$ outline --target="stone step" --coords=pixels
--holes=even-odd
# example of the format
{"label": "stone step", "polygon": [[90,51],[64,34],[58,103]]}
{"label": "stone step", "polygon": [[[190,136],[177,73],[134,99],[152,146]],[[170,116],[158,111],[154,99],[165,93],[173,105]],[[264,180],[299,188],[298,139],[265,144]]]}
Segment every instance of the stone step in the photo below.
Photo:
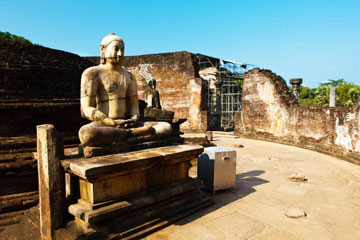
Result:
{"label": "stone step", "polygon": [[154,191],[149,194],[146,192],[135,194],[134,196],[112,202],[111,201],[103,203],[102,206],[96,206],[99,204],[95,204],[91,207],[83,201],[79,200],[79,203],[71,205],[69,208],[69,213],[85,222],[90,224],[94,223],[126,214],[137,209],[143,208],[150,205],[161,202],[172,197],[196,190],[200,187],[201,182],[197,180],[190,179],[185,181],[177,182],[168,185],[168,186]]}
{"label": "stone step", "polygon": [[[108,234],[108,239],[141,239],[147,236],[180,220],[189,216],[194,213],[204,209],[213,204],[213,202],[210,198],[205,196],[198,192],[197,193],[193,192],[194,195],[187,198],[182,197],[174,201],[167,204],[163,204],[161,208],[155,208],[149,211],[143,210],[133,217],[133,219],[144,219],[144,216],[146,216],[147,221],[142,224],[135,220],[133,224],[136,227],[126,229],[125,225],[121,225],[117,228],[113,229],[110,228],[110,234]],[[119,230],[123,228],[123,231]],[[122,223],[120,220],[120,224]]]}

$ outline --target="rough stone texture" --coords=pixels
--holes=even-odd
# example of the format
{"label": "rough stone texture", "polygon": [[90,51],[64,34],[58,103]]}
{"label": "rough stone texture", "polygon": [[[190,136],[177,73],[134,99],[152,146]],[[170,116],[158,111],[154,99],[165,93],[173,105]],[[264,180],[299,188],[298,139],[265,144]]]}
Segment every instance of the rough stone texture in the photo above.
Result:
{"label": "rough stone texture", "polygon": [[306,212],[304,210],[297,208],[292,208],[288,209],[285,213],[286,216],[290,218],[298,219],[299,218],[303,218],[307,216]]}
{"label": "rough stone texture", "polygon": [[175,118],[188,118],[187,122],[181,125],[181,130],[202,131],[200,120],[200,111],[202,82],[194,66],[194,55],[188,52],[174,52],[176,53],[156,54],[128,57],[127,56],[125,66],[130,72],[134,74],[138,82],[138,86],[139,96],[141,96],[147,84],[145,78],[140,75],[140,70],[148,64],[147,71],[157,82],[157,89],[160,95],[161,103],[163,109],[173,111],[175,112]]}
{"label": "rough stone texture", "polygon": [[80,86],[80,79],[82,71],[93,64],[77,55],[62,51],[34,45],[25,45],[18,43],[9,43],[6,41],[0,41],[0,99],[13,99],[17,100],[30,99],[70,99],[79,98]]}
{"label": "rough stone texture", "polygon": [[69,160],[70,164],[66,167],[67,165],[61,164],[65,167],[65,171],[69,171],[82,178],[88,180],[96,178],[100,175],[104,175],[125,170],[132,167],[137,167],[151,164],[158,165],[164,165],[172,160],[176,163],[176,159],[181,159],[183,158],[197,156],[203,152],[203,147],[198,145],[188,145],[184,144],[182,145],[177,145],[144,150],[126,153],[115,154],[111,155],[95,157],[89,159],[85,158],[71,159]]}
{"label": "rough stone texture", "polygon": [[290,181],[295,182],[304,182],[308,180],[304,175],[298,174],[292,174],[289,179]]}
{"label": "rough stone texture", "polygon": [[[43,124],[52,124],[56,126],[59,131],[64,132],[71,133],[76,136],[78,129],[88,121],[81,118],[80,111],[80,105],[78,100],[49,101],[47,102],[31,102],[5,103],[0,101],[0,112],[2,117],[0,119],[0,137],[5,137],[10,138],[23,136],[32,137],[35,135],[36,125]],[[32,142],[32,148],[36,145]],[[23,141],[22,144],[24,145],[27,143]],[[8,148],[15,149],[9,146]],[[4,149],[6,146],[4,143]]]}
{"label": "rough stone texture", "polygon": [[291,93],[284,80],[280,77],[268,70],[263,70],[256,68],[245,73],[244,79],[242,105],[242,112],[235,115],[235,134],[247,137],[260,139],[298,146],[311,149],[339,157],[354,163],[360,164],[360,137],[359,126],[360,108],[359,103],[350,108],[338,107],[307,107],[299,106],[295,98]]}
{"label": "rough stone texture", "polygon": [[[204,196],[197,190],[201,184],[198,179],[196,185],[189,176],[189,168],[190,162],[198,157],[203,151],[203,147],[198,145],[182,145],[163,147],[146,150],[96,157],[86,159],[82,158],[66,159],[62,161],[62,165],[66,171],[79,178],[79,190],[80,194],[78,203],[70,205],[69,213],[75,216],[75,220],[85,225],[96,223],[96,226],[89,225],[95,229],[101,228],[101,221],[106,227],[113,226],[123,226],[136,219],[140,222],[135,224],[129,230],[136,232],[147,225],[154,220],[167,220],[165,216],[171,216],[176,214],[175,212],[170,215],[166,214],[174,210],[181,212],[181,209],[186,208],[192,203],[197,203],[197,207],[207,205],[209,198]],[[110,227],[106,232],[117,234],[122,232]],[[154,214],[155,219],[146,219]],[[192,198],[198,195],[201,199]],[[188,199],[185,195],[190,195]]]}
{"label": "rough stone texture", "polygon": [[[83,70],[88,67],[93,65],[93,63],[77,55],[57,50],[35,45],[25,45],[18,43],[9,43],[5,41],[0,41],[0,137],[35,136],[36,125],[47,123],[54,124],[61,132],[70,132],[78,129],[85,122],[81,118],[79,108],[80,77]],[[33,140],[31,147],[35,149],[35,144]]]}
{"label": "rough stone texture", "polygon": [[65,194],[64,183],[65,181],[60,163],[61,158],[64,154],[62,143],[58,133],[53,125],[46,124],[48,125],[41,125],[37,126],[37,141],[39,188],[40,223],[40,232],[43,239],[53,239],[53,231],[61,226],[64,222],[64,216],[65,212],[64,201]]}
{"label": "rough stone texture", "polygon": [[[66,145],[78,143],[77,130],[88,121],[81,118],[80,113],[79,93],[80,89],[80,78],[82,71],[93,63],[74,54],[35,45],[24,45],[20,43],[9,43],[5,41],[0,41],[0,158],[0,183],[1,187],[0,195],[17,194],[26,196],[26,192],[32,192],[37,191],[37,175],[36,160],[32,157],[31,152],[36,151],[36,125],[45,124],[54,124],[64,135],[64,141]],[[27,201],[25,196],[22,201]]]}

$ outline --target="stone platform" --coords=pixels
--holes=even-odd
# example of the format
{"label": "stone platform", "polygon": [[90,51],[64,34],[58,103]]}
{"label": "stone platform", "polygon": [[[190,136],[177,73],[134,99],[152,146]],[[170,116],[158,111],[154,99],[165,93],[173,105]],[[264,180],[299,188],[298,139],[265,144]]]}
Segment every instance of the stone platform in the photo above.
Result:
{"label": "stone platform", "polygon": [[173,220],[209,206],[212,202],[210,198],[202,194],[199,190],[201,182],[189,177],[190,161],[196,159],[203,151],[203,147],[198,145],[189,145],[183,144],[131,152],[88,158],[63,159],[61,163],[66,173],[66,194],[69,199],[77,200],[68,207],[69,213],[75,217],[75,221],[88,228],[92,228],[103,233],[128,236],[133,236],[137,234],[142,234],[151,228],[164,226]]}

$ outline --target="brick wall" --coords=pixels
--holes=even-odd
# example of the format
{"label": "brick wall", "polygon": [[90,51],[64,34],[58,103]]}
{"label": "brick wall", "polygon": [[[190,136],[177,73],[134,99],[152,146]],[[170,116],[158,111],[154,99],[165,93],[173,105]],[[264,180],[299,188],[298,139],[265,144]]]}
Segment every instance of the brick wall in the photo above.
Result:
{"label": "brick wall", "polygon": [[80,91],[80,78],[83,70],[92,65],[93,63],[74,54],[44,47],[32,45],[25,45],[17,43],[9,43],[5,41],[0,41],[0,100],[23,99],[78,99]]}
{"label": "brick wall", "polygon": [[80,78],[84,69],[94,64],[90,61],[84,59],[77,55],[57,50],[35,45],[26,45],[19,43],[9,43],[5,41],[0,41],[0,136],[4,141],[4,137],[18,137],[22,136],[34,138],[37,124],[52,123],[61,131],[66,132],[72,132],[76,133],[78,129],[84,122],[80,115],[79,97],[80,93]]}
{"label": "brick wall", "polygon": [[307,107],[299,106],[296,100],[285,83],[284,79],[268,70],[263,70],[256,68],[245,74],[244,79],[242,103],[242,112],[237,114],[235,120],[235,134],[247,137],[271,141],[303,147],[339,157],[354,163],[360,164],[360,137],[359,124],[360,108],[359,103],[350,108],[340,107],[333,108],[325,107]]}
{"label": "brick wall", "polygon": [[93,65],[93,63],[74,54],[39,46],[27,45],[0,41],[0,174],[1,178],[0,183],[1,188],[0,195],[14,194],[15,203],[9,202],[0,208],[0,212],[18,209],[36,204],[37,178],[37,171],[36,162],[31,153],[36,150],[36,125],[47,123],[53,124],[64,134],[65,144],[78,144],[77,130],[88,121],[81,118],[79,101],[80,89],[80,78],[84,69]]}

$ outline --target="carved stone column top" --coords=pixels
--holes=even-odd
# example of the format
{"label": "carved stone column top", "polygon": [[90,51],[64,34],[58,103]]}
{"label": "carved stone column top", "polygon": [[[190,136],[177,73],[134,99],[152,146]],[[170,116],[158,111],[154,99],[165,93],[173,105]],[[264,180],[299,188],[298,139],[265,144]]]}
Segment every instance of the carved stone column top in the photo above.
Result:
{"label": "carved stone column top", "polygon": [[300,86],[302,83],[303,79],[301,78],[291,78],[293,79],[289,79],[289,81],[293,88],[293,94],[295,95],[296,99],[299,99],[300,90]]}
{"label": "carved stone column top", "polygon": [[292,85],[301,85],[303,81],[303,79],[301,78],[291,78],[290,80],[289,78],[289,83]]}

